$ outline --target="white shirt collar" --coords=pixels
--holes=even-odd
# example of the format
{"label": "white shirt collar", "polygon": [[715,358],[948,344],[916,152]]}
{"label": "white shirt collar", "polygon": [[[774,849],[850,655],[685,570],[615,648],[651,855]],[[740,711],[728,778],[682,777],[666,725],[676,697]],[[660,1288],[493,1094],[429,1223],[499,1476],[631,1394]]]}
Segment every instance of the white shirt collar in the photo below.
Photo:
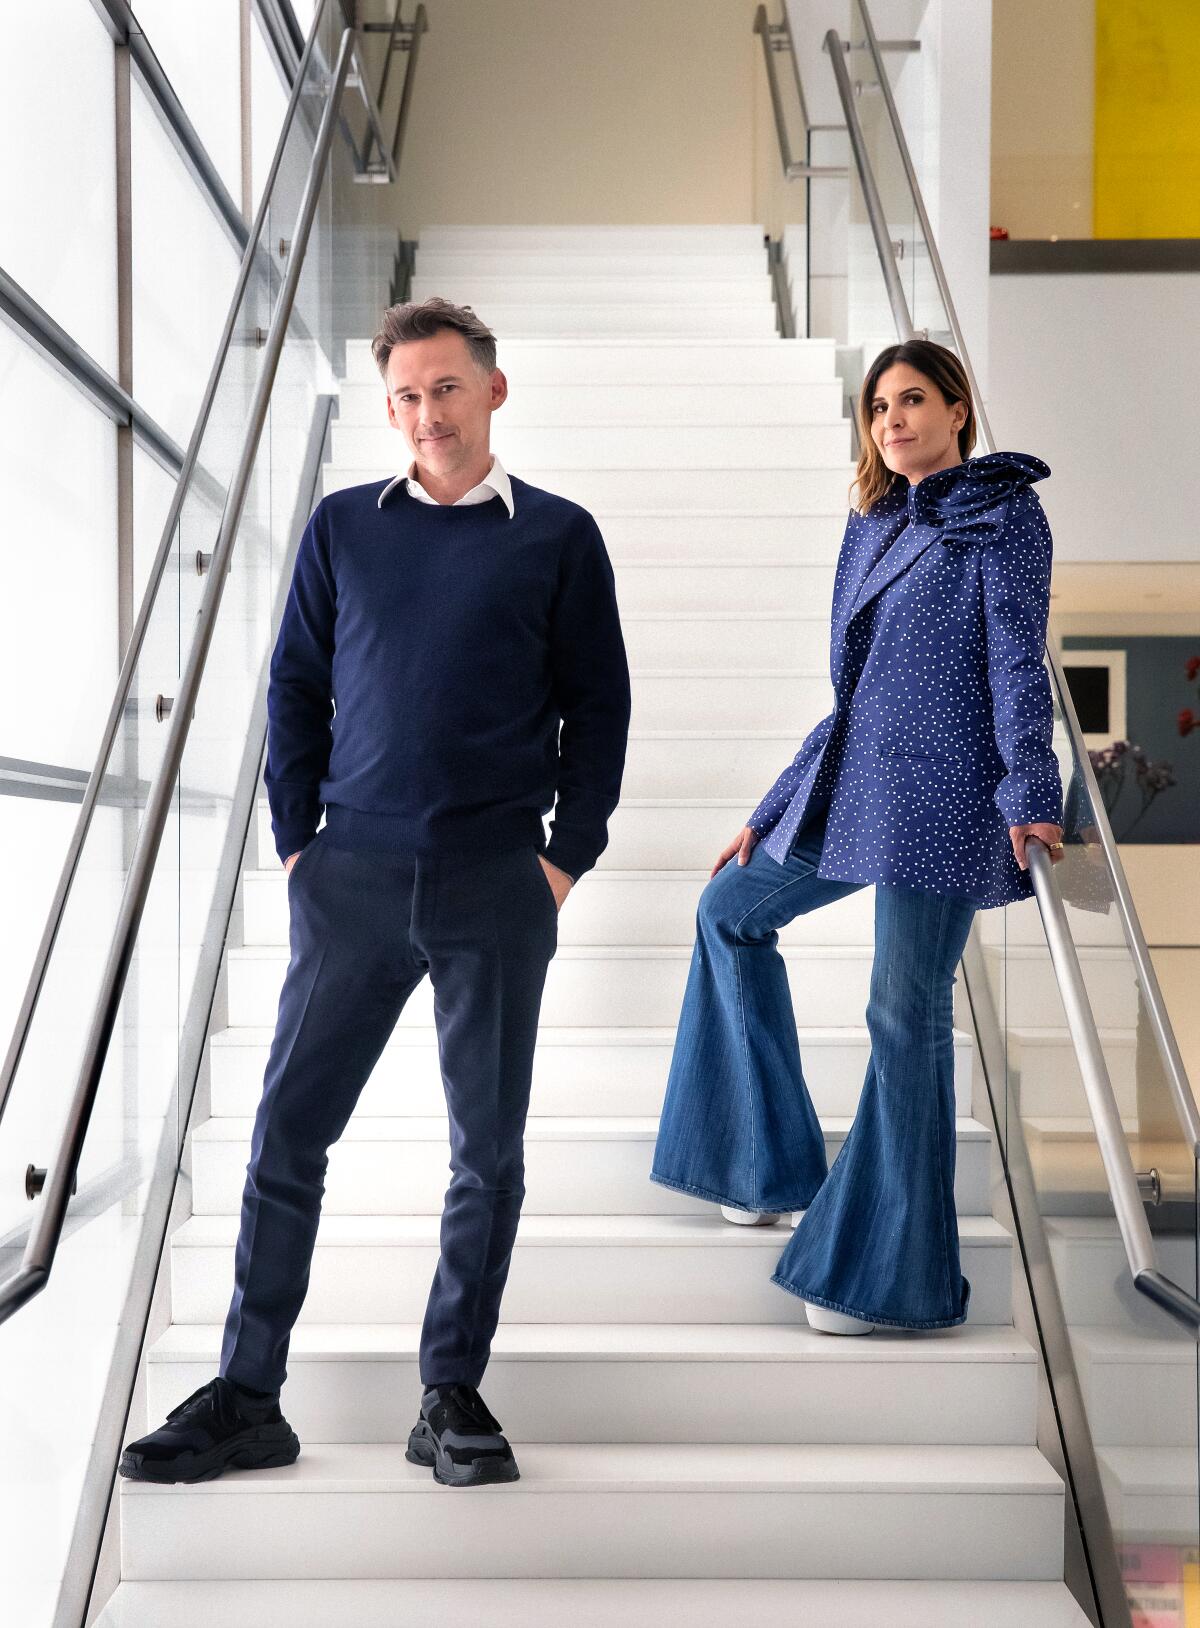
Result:
{"label": "white shirt collar", "polygon": [[[505,505],[509,518],[514,517],[515,509],[510,479],[497,456],[493,455],[492,463],[486,478],[449,506],[467,506],[486,502],[498,495]],[[377,500],[377,507],[381,507],[384,500],[395,487],[405,481],[410,496],[421,502],[441,506],[416,479],[416,465],[414,460],[405,473],[394,478],[381,492]]]}

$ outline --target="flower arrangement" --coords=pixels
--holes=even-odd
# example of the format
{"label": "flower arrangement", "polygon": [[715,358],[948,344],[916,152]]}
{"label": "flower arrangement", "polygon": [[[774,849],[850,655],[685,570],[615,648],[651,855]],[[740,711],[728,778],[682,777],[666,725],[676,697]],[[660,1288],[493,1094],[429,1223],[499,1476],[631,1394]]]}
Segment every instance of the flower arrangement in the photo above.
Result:
{"label": "flower arrangement", "polygon": [[1140,746],[1130,740],[1117,740],[1106,748],[1090,750],[1089,755],[1101,792],[1106,812],[1112,822],[1113,813],[1127,780],[1130,764],[1133,769],[1133,781],[1141,795],[1141,807],[1121,833],[1113,832],[1121,840],[1125,840],[1161,792],[1176,784],[1172,763],[1163,760],[1155,761],[1148,758]]}

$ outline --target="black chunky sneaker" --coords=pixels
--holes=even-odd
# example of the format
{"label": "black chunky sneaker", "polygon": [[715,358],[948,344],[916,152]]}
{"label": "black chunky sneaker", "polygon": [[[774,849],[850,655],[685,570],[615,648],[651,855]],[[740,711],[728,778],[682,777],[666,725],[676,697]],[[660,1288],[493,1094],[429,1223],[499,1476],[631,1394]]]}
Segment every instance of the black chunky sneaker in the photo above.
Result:
{"label": "black chunky sneaker", "polygon": [[514,1481],[520,1477],[515,1458],[499,1424],[474,1387],[458,1384],[429,1387],[423,1392],[418,1421],[411,1432],[405,1457],[409,1462],[432,1468],[435,1480],[448,1486],[463,1487],[490,1483]]}
{"label": "black chunky sneaker", "polygon": [[161,1483],[192,1483],[213,1479],[229,1468],[252,1469],[277,1467],[295,1462],[301,1449],[298,1438],[281,1413],[277,1396],[254,1397],[238,1389],[230,1380],[219,1376],[200,1388],[168,1414],[164,1426],[125,1447],[118,1465],[119,1473],[128,1479]]}

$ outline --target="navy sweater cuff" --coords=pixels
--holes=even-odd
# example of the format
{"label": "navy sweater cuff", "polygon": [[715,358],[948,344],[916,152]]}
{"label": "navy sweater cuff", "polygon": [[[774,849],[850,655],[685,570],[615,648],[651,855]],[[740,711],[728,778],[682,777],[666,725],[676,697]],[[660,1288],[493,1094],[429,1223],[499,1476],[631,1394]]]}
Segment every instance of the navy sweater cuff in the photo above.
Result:
{"label": "navy sweater cuff", "polygon": [[591,846],[572,836],[554,834],[542,855],[548,862],[566,873],[575,882],[595,865],[598,855]]}

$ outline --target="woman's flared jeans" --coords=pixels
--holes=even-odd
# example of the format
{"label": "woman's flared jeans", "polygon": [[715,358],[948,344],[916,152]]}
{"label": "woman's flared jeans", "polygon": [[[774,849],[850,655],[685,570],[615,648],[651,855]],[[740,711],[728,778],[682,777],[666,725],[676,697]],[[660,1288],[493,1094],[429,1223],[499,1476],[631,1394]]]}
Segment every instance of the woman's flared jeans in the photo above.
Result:
{"label": "woman's flared jeans", "polygon": [[[952,995],[957,967],[976,908],[972,902],[893,883],[876,886],[875,951],[866,1017],[871,1053],[856,1115],[832,1167],[827,1166],[822,1129],[805,1083],[786,965],[778,950],[778,928],[865,885],[822,879],[817,874],[824,820],[803,827],[782,866],[756,845],[746,866],[729,861],[706,886],[698,905],[696,938],[651,1172],[654,1182],[747,1211],[805,1211],[781,1255],[772,1282],[806,1300],[880,1324],[914,1328],[945,1328],[965,1321],[971,1286],[961,1273],[954,1187],[956,1132]],[[806,1026],[822,1024],[817,1000],[801,1014]]]}

